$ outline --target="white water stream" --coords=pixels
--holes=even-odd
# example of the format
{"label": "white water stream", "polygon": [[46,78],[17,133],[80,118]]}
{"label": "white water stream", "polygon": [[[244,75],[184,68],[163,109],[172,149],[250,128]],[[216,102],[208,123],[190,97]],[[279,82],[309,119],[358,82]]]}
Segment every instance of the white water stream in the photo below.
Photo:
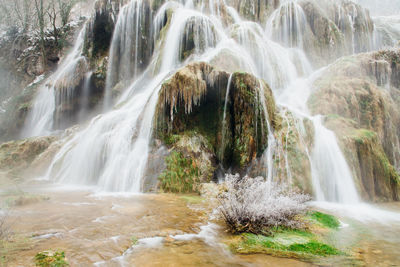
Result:
{"label": "white water stream", "polygon": [[49,135],[53,131],[55,110],[57,103],[67,103],[71,101],[74,93],[75,82],[80,80],[79,76],[87,70],[87,65],[85,57],[82,56],[82,52],[86,30],[86,23],[79,34],[71,51],[62,62],[56,72],[49,77],[40,87],[37,95],[34,101],[33,107],[27,117],[22,133],[22,137],[27,137]]}
{"label": "white water stream", "polygon": [[[189,1],[184,4],[171,1],[160,7],[157,14],[144,13],[143,1],[133,0],[120,11],[110,51],[110,59],[105,102],[109,104],[111,86],[122,80],[127,86],[114,108],[105,113],[94,118],[88,125],[73,136],[56,155],[46,175],[47,179],[64,183],[96,185],[100,190],[138,192],[142,190],[143,177],[146,167],[151,139],[153,120],[161,84],[176,70],[191,61],[202,61],[211,62],[219,57],[229,55],[236,59],[238,66],[231,66],[238,70],[247,71],[267,81],[275,94],[278,104],[287,108],[299,119],[308,118],[313,122],[315,129],[315,144],[310,154],[313,182],[316,200],[353,204],[359,203],[359,199],[352,174],[333,133],[325,128],[321,116],[311,117],[307,109],[307,100],[313,89],[312,83],[322,70],[313,71],[311,65],[302,49],[306,38],[304,26],[306,20],[305,15],[298,1],[284,1],[281,5],[271,16],[264,29],[260,24],[243,19],[232,6],[223,6],[232,17],[233,25],[226,24],[221,9],[222,1],[217,4],[211,1],[207,5],[202,2],[196,5]],[[35,135],[46,134],[51,128],[54,105],[54,89],[44,87],[40,91],[35,106],[28,122],[26,135]],[[151,26],[155,47],[151,61],[143,72],[138,69],[139,61],[138,20],[147,19],[143,16],[150,16]],[[69,72],[80,58],[81,43],[83,38],[80,34],[74,49],[54,76],[54,81]],[[269,145],[263,156],[269,169],[266,175],[270,180],[274,178],[273,164],[276,142],[273,132],[269,125]],[[192,34],[194,47],[190,56],[183,58],[181,54],[185,37]],[[173,13],[169,20],[169,27],[161,34],[167,11]],[[161,40],[157,41],[160,36],[166,36]]]}

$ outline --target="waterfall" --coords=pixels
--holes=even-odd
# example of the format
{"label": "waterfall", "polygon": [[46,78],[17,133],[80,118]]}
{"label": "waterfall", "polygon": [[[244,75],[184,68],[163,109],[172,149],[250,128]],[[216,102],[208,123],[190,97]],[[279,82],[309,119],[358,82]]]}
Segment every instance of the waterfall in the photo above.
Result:
{"label": "waterfall", "polygon": [[199,12],[194,10],[183,8],[181,8],[176,10],[173,15],[169,31],[165,39],[165,45],[163,49],[163,56],[162,60],[161,71],[170,71],[171,67],[177,67],[179,63],[187,56],[182,54],[183,50],[193,50],[194,53],[198,54],[205,51],[206,49],[215,45],[217,38],[214,33],[216,31],[216,27],[209,17]]}
{"label": "waterfall", "polygon": [[85,76],[84,80],[83,85],[82,93],[80,101],[80,108],[79,121],[82,122],[85,118],[86,117],[90,107],[90,99],[91,81],[93,74],[92,70],[91,72],[90,70]]}
{"label": "waterfall", "polygon": [[32,109],[27,116],[26,121],[24,127],[22,131],[22,138],[44,135],[48,135],[51,133],[53,124],[53,115],[55,107],[55,95],[53,87],[48,88],[46,85],[39,88],[39,92],[35,98]]}
{"label": "waterfall", "polygon": [[148,1],[136,0],[138,1],[131,1],[121,9],[116,24],[111,44],[106,82],[104,106],[107,110],[112,104],[111,91],[114,86],[120,82],[125,82],[124,86],[136,78],[144,71],[148,64],[153,52],[153,42],[152,38],[153,32],[153,28],[151,24],[154,19],[149,6]]}
{"label": "waterfall", "polygon": [[251,22],[241,22],[235,25],[232,34],[241,46],[241,49],[246,51],[250,54],[255,70],[251,71],[256,75],[262,78],[274,89],[280,89],[285,87],[293,80],[297,77],[297,71],[296,67],[291,60],[291,55],[289,51],[271,40],[265,35],[263,30],[258,24]]}
{"label": "waterfall", "polygon": [[[212,40],[211,31],[200,27],[208,25],[209,30],[212,24],[210,20],[200,13],[183,8],[180,12],[185,15],[183,19],[179,17],[172,22],[167,34],[163,50],[171,53],[163,53],[161,70],[157,71],[158,54],[155,54],[150,64],[141,76],[134,80],[134,72],[126,78],[129,85],[117,103],[117,108],[94,118],[86,128],[75,134],[56,155],[46,175],[47,179],[51,179],[64,183],[96,185],[103,190],[110,191],[140,192],[142,188],[142,178],[146,169],[153,124],[153,119],[158,99],[158,93],[163,81],[167,79],[170,72],[180,66],[180,59],[178,54],[181,50],[181,41],[187,31],[187,26],[191,19],[194,19],[194,34]],[[205,49],[203,42],[194,41],[193,51],[199,53]],[[126,7],[123,10],[135,13],[136,9]],[[119,46],[112,46],[110,50],[119,50]],[[130,16],[132,15],[122,12],[120,16]],[[204,43],[210,46],[212,41]],[[116,51],[110,51],[110,54],[116,54]],[[133,6],[132,2],[127,6]]]}
{"label": "waterfall", "polygon": [[308,111],[307,104],[308,99],[313,89],[312,85],[317,78],[328,68],[326,67],[314,72],[307,78],[300,77],[282,91],[277,97],[279,104],[286,107],[297,117],[301,120],[308,119],[312,121],[314,128],[314,145],[309,156],[311,170],[312,182],[316,200],[320,201],[337,202],[345,204],[355,204],[359,203],[359,198],[350,168],[340,148],[337,140],[335,134],[323,125],[321,116],[311,116]]}
{"label": "waterfall", "polygon": [[266,32],[270,38],[275,40],[283,44],[288,47],[296,47],[303,48],[303,43],[305,28],[307,24],[307,20],[303,10],[301,6],[295,1],[290,1],[288,2],[284,2],[279,8],[275,10],[271,16],[267,21]]}
{"label": "waterfall", "polygon": [[[227,53],[238,65],[228,67],[236,71],[246,71],[265,80],[270,86],[280,106],[288,109],[299,122],[309,118],[313,123],[316,131],[314,146],[309,156],[313,182],[317,200],[351,203],[358,203],[358,197],[351,172],[334,134],[324,127],[320,116],[312,117],[307,108],[307,101],[313,89],[312,83],[324,69],[313,72],[307,57],[302,49],[304,38],[302,25],[306,23],[304,13],[297,1],[286,1],[273,13],[264,28],[257,23],[243,20],[235,9],[220,1],[208,1],[209,10],[205,10],[202,2],[196,6],[191,0],[184,3],[165,2],[154,16],[146,1],[132,0],[123,7],[119,13],[112,40],[106,85],[105,102],[111,105],[111,90],[115,85],[120,83],[124,90],[113,109],[106,109],[104,113],[93,118],[90,123],[68,139],[54,158],[46,175],[48,179],[64,183],[95,185],[102,190],[111,191],[141,192],[151,143],[153,122],[161,84],[179,68],[192,61],[218,62],[222,67]],[[268,146],[262,156],[267,170],[266,176],[270,181],[275,178],[276,171],[274,163],[279,144],[269,120],[267,104],[264,100],[264,85],[260,82],[257,96],[261,101],[268,132]],[[226,122],[226,111],[232,75],[229,79],[226,91],[223,119],[223,126]],[[74,62],[80,58],[80,42],[78,38],[76,52],[71,52],[69,63]],[[222,15],[226,10],[233,19],[235,23],[227,26]],[[54,90],[41,90],[39,96],[43,93],[54,94]],[[41,97],[45,101],[57,98],[47,95]],[[54,104],[48,103],[47,110],[54,110]],[[224,134],[221,147],[223,160]],[[290,171],[286,165],[288,176]]]}
{"label": "waterfall", "polygon": [[225,100],[223,113],[222,130],[222,134],[220,150],[221,156],[220,155],[220,160],[223,164],[224,157],[224,153],[226,148],[225,145],[226,126],[227,125],[226,116],[226,112],[227,106],[229,99],[229,94],[231,86],[232,78],[232,73],[229,77],[226,90]]}
{"label": "waterfall", "polygon": [[312,173],[317,202],[318,201],[338,202],[345,204],[357,204],[359,199],[350,169],[340,148],[333,132],[325,128],[322,124],[322,120],[320,116],[317,116],[312,119],[315,130],[315,141],[314,148],[312,152]]}
{"label": "waterfall", "polygon": [[63,61],[55,73],[50,76],[38,90],[38,94],[34,100],[33,107],[27,117],[24,128],[22,131],[22,137],[27,137],[44,135],[48,135],[53,131],[55,124],[54,118],[57,120],[56,108],[61,104],[71,104],[74,94],[74,90],[78,84],[82,81],[87,70],[87,65],[85,57],[82,56],[82,52],[86,29],[86,23],[78,35],[78,36],[74,46],[71,51]]}

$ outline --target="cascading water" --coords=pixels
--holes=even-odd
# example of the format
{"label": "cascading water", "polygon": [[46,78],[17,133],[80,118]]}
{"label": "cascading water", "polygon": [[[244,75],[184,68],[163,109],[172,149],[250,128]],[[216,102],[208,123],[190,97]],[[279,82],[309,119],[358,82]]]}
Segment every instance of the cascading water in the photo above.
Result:
{"label": "cascading water", "polygon": [[227,122],[226,117],[227,106],[229,99],[228,99],[231,86],[232,78],[233,75],[231,74],[228,79],[228,81],[226,91],[224,107],[223,113],[222,130],[222,134],[220,150],[221,156],[220,155],[220,159],[223,163],[224,158],[225,146],[225,139]]}
{"label": "cascading water", "polygon": [[90,70],[85,76],[84,80],[83,85],[82,93],[80,101],[81,103],[81,109],[79,115],[79,121],[84,121],[82,120],[86,117],[88,110],[89,112],[90,100],[90,95],[91,85],[90,85],[93,74],[92,70],[91,72]]}
{"label": "cascading water", "polygon": [[303,48],[303,38],[305,30],[307,23],[307,19],[301,6],[295,1],[289,1],[283,3],[279,8],[275,10],[267,22],[266,31],[270,38],[278,41],[288,47],[296,47]]}
{"label": "cascading water", "polygon": [[314,148],[312,152],[312,174],[314,181],[314,188],[316,195],[316,200],[320,201],[337,202],[347,204],[357,204],[359,199],[351,172],[343,154],[342,153],[333,132],[325,128],[322,124],[322,120],[320,116],[317,116],[312,119],[315,131],[315,141]]}
{"label": "cascading water", "polygon": [[[110,53],[107,82],[106,96],[110,101],[110,93],[113,86],[121,82],[126,88],[113,109],[93,119],[88,126],[70,138],[55,157],[47,173],[47,178],[66,183],[91,184],[108,191],[119,191],[140,192],[151,140],[153,120],[160,86],[173,72],[188,62],[193,61],[213,62],[217,58],[228,54],[238,62],[237,66],[227,66],[239,70],[246,71],[266,80],[271,87],[280,105],[290,110],[300,122],[306,117],[313,122],[316,134],[315,145],[309,156],[316,196],[320,200],[348,203],[358,203],[358,198],[351,172],[341,151],[334,134],[323,126],[320,117],[311,117],[307,109],[307,101],[312,89],[311,84],[320,71],[313,73],[309,62],[302,49],[304,14],[296,1],[287,1],[276,10],[268,21],[266,31],[257,23],[243,20],[233,7],[223,6],[221,1],[208,3],[208,11],[202,2],[195,4],[190,0],[183,4],[171,1],[163,4],[155,16],[147,11],[144,1],[133,0],[120,11],[114,33]],[[279,144],[269,123],[266,103],[262,101],[263,108],[268,126],[268,147],[263,156],[267,170],[267,179],[274,179],[274,157]],[[234,21],[233,25],[227,26],[222,15],[222,10],[226,11]],[[143,22],[151,24],[145,29],[152,29],[141,36]],[[259,96],[264,95],[261,83]],[[283,46],[272,40],[279,39]],[[282,18],[282,11],[286,14],[287,18]],[[226,95],[229,94],[229,81]],[[46,100],[55,98],[45,96]],[[143,36],[148,39],[144,44]]]}
{"label": "cascading water", "polygon": [[85,57],[82,56],[82,52],[86,29],[86,24],[79,34],[72,50],[62,62],[62,63],[55,73],[51,75],[39,89],[39,92],[34,101],[33,107],[26,120],[24,128],[22,132],[22,137],[27,137],[44,135],[48,135],[52,132],[55,123],[54,118],[58,119],[55,114],[57,106],[62,103],[66,104],[70,104],[74,95],[74,90],[78,84],[82,81],[87,70],[87,65]]}
{"label": "cascading water", "polygon": [[[98,117],[94,118],[87,128],[78,133],[64,145],[60,152],[56,155],[45,177],[66,183],[85,184],[94,184],[106,191],[117,191],[140,192],[142,179],[146,166],[152,129],[152,123],[161,84],[168,76],[171,71],[179,67],[180,61],[181,44],[187,32],[186,26],[193,21],[212,27],[212,22],[201,13],[181,7],[181,11],[185,16],[172,21],[166,39],[163,50],[172,52],[163,54],[161,71],[157,71],[157,65],[160,54],[156,54],[145,72],[128,87],[117,103],[118,108]],[[211,31],[198,27],[193,32],[194,40],[200,36],[208,38]],[[131,16],[128,11],[136,13],[136,9],[124,8],[129,13],[121,13],[120,16]],[[202,46],[193,48],[194,53],[206,48]],[[125,31],[124,27],[117,27],[115,31]],[[193,45],[201,45],[195,41]],[[113,35],[123,35],[117,32]],[[211,43],[206,41],[206,45]],[[133,6],[132,2],[128,5]]]}
{"label": "cascading water", "polygon": [[120,12],[118,18],[115,28],[111,44],[106,83],[104,104],[105,108],[109,108],[112,104],[111,97],[111,89],[119,82],[124,82],[123,86],[125,86],[143,72],[150,60],[153,52],[153,29],[150,25],[152,22],[153,18],[148,1],[132,1],[124,6]]}

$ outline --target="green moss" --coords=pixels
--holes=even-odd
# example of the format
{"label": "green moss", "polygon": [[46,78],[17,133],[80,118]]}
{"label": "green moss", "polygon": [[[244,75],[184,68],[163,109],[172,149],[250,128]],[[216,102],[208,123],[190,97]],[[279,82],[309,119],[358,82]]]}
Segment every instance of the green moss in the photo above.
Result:
{"label": "green moss", "polygon": [[339,228],[340,224],[339,220],[335,217],[331,215],[320,212],[313,212],[310,214],[310,218],[315,221],[324,226],[328,228],[336,229]]}
{"label": "green moss", "polygon": [[353,135],[354,140],[359,144],[370,143],[371,141],[372,140],[377,137],[376,133],[372,131],[365,129],[356,129]]}
{"label": "green moss", "polygon": [[305,244],[295,244],[288,246],[288,250],[302,253],[306,253],[316,255],[323,256],[336,255],[340,254],[340,251],[339,251],[335,248],[326,244],[316,241],[311,241]]}
{"label": "green moss", "polygon": [[41,252],[35,255],[35,265],[41,267],[60,267],[69,266],[65,258],[65,254],[63,251],[59,251],[52,253],[53,252],[44,251],[46,252]]}
{"label": "green moss", "polygon": [[171,134],[162,134],[161,138],[165,145],[170,146],[174,145],[179,139],[179,135]]}
{"label": "green moss", "polygon": [[318,240],[314,234],[304,231],[294,231],[290,229],[286,230],[281,229],[272,236],[268,236],[249,234],[242,234],[239,241],[230,244],[230,248],[233,252],[242,254],[263,253],[279,256],[301,258],[310,258],[318,256],[322,256],[323,257],[333,255],[339,255],[343,253],[335,248]]}
{"label": "green moss", "polygon": [[165,161],[167,166],[166,170],[159,175],[160,185],[161,189],[165,192],[181,193],[196,192],[197,190],[196,188],[198,181],[200,173],[198,167],[194,165],[192,159],[184,157],[184,155],[180,152],[173,151],[170,155],[166,157]]}

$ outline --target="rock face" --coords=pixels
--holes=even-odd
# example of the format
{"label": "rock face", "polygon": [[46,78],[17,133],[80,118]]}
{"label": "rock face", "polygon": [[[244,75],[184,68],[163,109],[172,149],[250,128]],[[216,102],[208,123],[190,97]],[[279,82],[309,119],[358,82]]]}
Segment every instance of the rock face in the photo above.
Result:
{"label": "rock face", "polygon": [[27,115],[32,105],[38,85],[49,72],[53,71],[57,68],[61,55],[69,49],[74,37],[75,33],[82,23],[82,20],[73,25],[68,24],[58,29],[59,33],[65,39],[63,45],[56,43],[50,32],[46,32],[45,43],[45,51],[48,59],[43,66],[39,44],[39,39],[34,33],[30,32],[25,33],[11,30],[5,35],[0,37],[0,78],[2,82],[0,86],[0,140],[9,140],[18,136]]}
{"label": "rock face", "polygon": [[95,4],[95,10],[93,15],[88,24],[86,35],[85,44],[85,54],[90,58],[95,58],[100,57],[108,53],[109,48],[111,43],[112,35],[115,26],[116,20],[119,11],[120,1],[122,4],[122,0],[98,0]]}
{"label": "rock face", "polygon": [[258,21],[262,23],[265,23],[268,17],[275,9],[279,7],[281,0],[266,0],[262,1],[250,0],[234,0],[227,3],[232,6],[233,6],[242,17],[249,20]]}
{"label": "rock face", "polygon": [[398,200],[399,193],[400,148],[399,144],[400,128],[400,120],[398,76],[399,51],[383,51],[375,53],[362,54],[341,59],[326,70],[314,84],[317,89],[309,100],[309,106],[313,113],[327,115],[327,126],[335,131],[341,143],[354,174],[358,181],[358,186],[365,199],[374,200]]}
{"label": "rock face", "polygon": [[50,146],[56,139],[55,137],[39,137],[17,141],[13,141],[6,143],[0,144],[0,170],[11,171],[15,174],[25,173],[29,167],[31,167],[36,158],[47,150]]}
{"label": "rock face", "polygon": [[194,131],[206,138],[211,146],[217,161],[227,167],[232,167],[242,170],[263,153],[268,144],[268,126],[266,122],[268,118],[272,130],[276,126],[277,118],[275,105],[271,91],[266,83],[246,73],[237,73],[229,74],[215,69],[205,63],[193,63],[175,73],[172,78],[163,84],[160,93],[156,123],[156,137],[167,143],[171,135],[178,135],[185,132]]}
{"label": "rock face", "polygon": [[247,73],[229,73],[220,71],[205,63],[192,63],[176,72],[169,80],[165,81],[161,88],[155,121],[155,137],[159,139],[173,151],[178,151],[186,157],[193,159],[193,165],[199,168],[199,182],[206,182],[215,177],[217,168],[232,168],[236,171],[243,171],[256,159],[261,157],[268,144],[268,131],[279,127],[279,116],[276,112],[275,103],[270,89],[266,83]]}
{"label": "rock face", "polygon": [[366,52],[372,48],[372,34],[374,27],[368,11],[364,9],[360,6],[349,1],[343,1],[339,4],[332,1],[306,1],[301,4],[304,10],[314,39],[312,46],[308,46],[304,47],[309,56],[317,64],[330,62],[344,55],[355,53]]}
{"label": "rock face", "polygon": [[272,38],[286,46],[302,48],[313,63],[317,66],[322,66],[327,64],[344,55],[369,51],[373,45],[372,38],[374,29],[374,25],[368,11],[360,6],[350,1],[306,0],[301,1],[283,3],[274,13],[267,25],[271,32]]}

